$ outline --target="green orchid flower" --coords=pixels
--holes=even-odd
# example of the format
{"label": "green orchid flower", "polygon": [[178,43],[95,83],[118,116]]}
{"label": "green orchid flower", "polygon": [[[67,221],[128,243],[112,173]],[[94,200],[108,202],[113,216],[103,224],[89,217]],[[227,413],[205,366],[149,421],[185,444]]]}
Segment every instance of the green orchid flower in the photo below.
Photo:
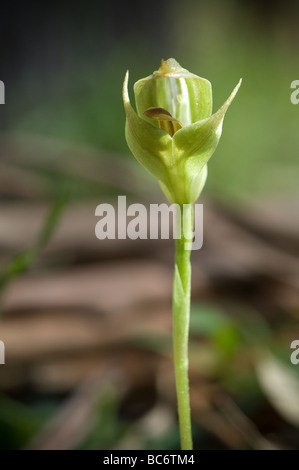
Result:
{"label": "green orchid flower", "polygon": [[134,89],[137,112],[131,106],[128,91],[128,71],[126,74],[123,87],[123,98],[126,114],[126,139],[129,147],[134,156],[151,174],[157,178],[164,193],[170,202],[178,204],[179,208],[175,223],[177,231],[182,235],[175,241],[175,263],[173,287],[173,353],[181,444],[181,450],[192,450],[192,439],[188,369],[188,344],[191,295],[191,256],[194,220],[193,204],[199,196],[204,186],[207,175],[207,163],[214,152],[220,139],[224,117],[241,84],[241,80],[223,105],[216,113],[212,114],[212,92],[210,82],[183,69],[173,58],[162,62],[159,70],[135,83]]}
{"label": "green orchid flower", "polygon": [[226,112],[240,87],[241,80],[220,109],[212,115],[212,94],[211,85],[209,81],[195,75],[184,69],[172,58],[162,62],[159,70],[147,77],[136,82],[134,89],[137,114],[131,105],[128,93],[128,71],[126,74],[123,87],[123,98],[126,115],[126,140],[131,151],[135,157],[151,174],[157,178],[165,195],[171,203],[188,204],[195,202],[204,187],[207,175],[207,163],[217,146],[221,136],[223,120]]}

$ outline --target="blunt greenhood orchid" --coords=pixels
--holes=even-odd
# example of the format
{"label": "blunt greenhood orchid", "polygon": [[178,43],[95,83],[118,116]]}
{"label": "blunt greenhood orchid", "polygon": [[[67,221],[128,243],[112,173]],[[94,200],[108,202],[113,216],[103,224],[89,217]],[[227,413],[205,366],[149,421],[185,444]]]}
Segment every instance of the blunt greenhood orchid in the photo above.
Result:
{"label": "blunt greenhood orchid", "polygon": [[212,94],[211,85],[209,81],[195,75],[184,69],[172,58],[162,62],[159,70],[147,77],[136,82],[134,86],[135,99],[137,110],[136,114],[130,103],[128,92],[128,71],[125,77],[123,89],[123,98],[126,114],[126,140],[131,151],[135,157],[151,174],[157,178],[164,193],[170,202],[177,203],[181,205],[195,202],[202,190],[207,176],[207,162],[214,152],[220,139],[224,117],[241,84],[241,80],[221,108],[215,113],[211,115],[212,109]]}

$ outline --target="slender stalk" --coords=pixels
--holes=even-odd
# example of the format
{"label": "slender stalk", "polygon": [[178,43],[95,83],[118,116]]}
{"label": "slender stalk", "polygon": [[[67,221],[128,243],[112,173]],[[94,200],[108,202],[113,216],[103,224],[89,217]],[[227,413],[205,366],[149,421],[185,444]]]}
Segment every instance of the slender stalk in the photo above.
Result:
{"label": "slender stalk", "polygon": [[178,411],[181,443],[181,450],[192,450],[192,443],[191,420],[189,390],[188,367],[188,348],[189,330],[191,287],[191,265],[190,261],[191,249],[191,242],[193,227],[193,208],[191,204],[182,205],[177,216],[177,236],[182,235],[176,239],[175,258],[175,267],[173,289],[173,349]]}

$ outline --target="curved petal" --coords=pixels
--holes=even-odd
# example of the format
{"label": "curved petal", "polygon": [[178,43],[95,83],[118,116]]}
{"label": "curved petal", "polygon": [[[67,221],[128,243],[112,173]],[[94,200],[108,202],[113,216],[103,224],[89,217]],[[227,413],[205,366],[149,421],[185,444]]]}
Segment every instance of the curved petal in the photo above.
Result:
{"label": "curved petal", "polygon": [[171,154],[172,140],[168,133],[150,124],[140,117],[137,114],[131,106],[128,93],[128,71],[127,71],[124,82],[123,89],[123,98],[126,115],[126,139],[129,147],[135,158],[154,176],[158,179],[164,182],[167,182],[168,178],[166,167],[168,159]]}
{"label": "curved petal", "polygon": [[241,84],[241,79],[238,84],[221,108],[214,114],[208,118],[185,127],[175,133],[173,140],[176,156],[176,161],[182,163],[184,162],[185,168],[185,177],[193,179],[194,175],[201,171],[201,170],[215,151],[221,136],[223,120],[227,110],[234,98]]}
{"label": "curved petal", "polygon": [[154,108],[152,107],[144,111],[143,115],[151,119],[159,122],[159,127],[165,131],[172,137],[176,131],[182,128],[182,126],[180,122],[176,119],[173,117],[171,115],[168,111],[162,108]]}

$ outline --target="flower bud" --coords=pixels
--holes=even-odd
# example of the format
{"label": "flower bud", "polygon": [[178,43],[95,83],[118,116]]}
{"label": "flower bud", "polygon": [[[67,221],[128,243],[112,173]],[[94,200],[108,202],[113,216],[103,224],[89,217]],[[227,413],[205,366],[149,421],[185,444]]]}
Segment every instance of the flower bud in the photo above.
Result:
{"label": "flower bud", "polygon": [[123,90],[123,97],[126,114],[126,137],[128,145],[136,159],[152,174],[157,178],[164,193],[170,202],[181,204],[193,203],[197,199],[203,188],[207,174],[207,162],[216,149],[221,135],[223,119],[228,108],[239,88],[241,80],[225,103],[215,114],[211,115],[212,105],[212,94],[210,82],[189,72],[181,67],[173,58],[162,62],[160,68],[150,76],[135,82],[134,89],[137,114],[132,108],[128,94],[128,71],[125,78]]}

